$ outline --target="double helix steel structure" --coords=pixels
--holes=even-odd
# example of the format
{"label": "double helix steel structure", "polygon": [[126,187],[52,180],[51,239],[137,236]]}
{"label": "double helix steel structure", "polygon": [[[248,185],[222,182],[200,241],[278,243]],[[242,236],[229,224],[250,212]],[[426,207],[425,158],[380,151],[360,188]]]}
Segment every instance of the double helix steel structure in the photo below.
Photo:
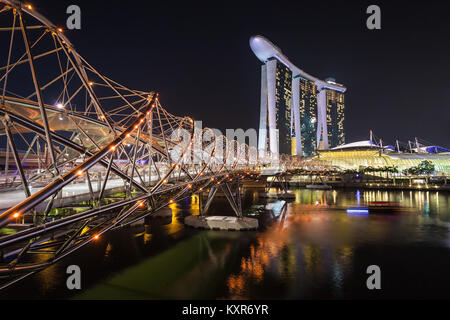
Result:
{"label": "double helix steel structure", "polygon": [[[171,203],[221,186],[238,216],[240,202],[234,199],[233,185],[239,186],[239,179],[256,175],[262,162],[269,162],[258,157],[257,149],[219,135],[207,128],[197,129],[192,118],[172,115],[161,106],[157,93],[130,89],[100,73],[79,54],[60,28],[54,25],[31,6],[15,0],[0,0],[0,51],[0,140],[6,149],[4,166],[0,178],[3,200],[20,192],[21,198],[0,214],[0,244],[1,256],[0,269],[1,289],[6,287],[43,269],[102,236],[105,232],[138,222]],[[25,166],[30,159],[34,161],[32,166]]]}

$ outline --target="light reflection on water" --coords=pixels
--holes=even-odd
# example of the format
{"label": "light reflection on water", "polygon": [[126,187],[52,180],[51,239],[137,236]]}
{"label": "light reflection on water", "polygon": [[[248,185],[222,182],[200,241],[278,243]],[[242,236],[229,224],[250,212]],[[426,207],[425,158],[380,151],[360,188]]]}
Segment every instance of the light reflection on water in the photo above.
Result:
{"label": "light reflection on water", "polygon": [[[442,298],[442,293],[449,296],[445,289],[450,289],[450,277],[446,275],[445,267],[450,266],[449,217],[449,197],[435,192],[400,192],[374,191],[354,192],[295,190],[296,200],[288,206],[287,217],[284,222],[269,228],[263,233],[258,234],[256,244],[251,246],[250,254],[242,260],[240,271],[228,277],[228,298],[309,298],[380,297],[370,294],[364,287],[364,268],[372,264],[389,265],[391,269],[388,274],[391,290],[385,297],[428,297],[432,295]],[[397,202],[417,208],[412,216],[379,215],[361,216],[349,216],[341,209],[358,203],[358,199],[364,202]],[[285,286],[286,290],[278,290],[279,295],[262,293],[256,290],[262,281],[272,277],[278,280],[279,288]],[[423,272],[426,286],[434,286],[436,290],[419,291],[424,288],[419,284],[416,291],[409,291],[414,280],[424,280],[401,276],[403,271],[413,274]],[[438,271],[435,276],[427,277],[427,269],[415,268],[414,263],[429,256],[436,264],[431,269]],[[392,254],[403,254],[405,258],[400,264],[396,265],[391,261]],[[363,251],[367,248],[368,252],[375,251],[372,260],[370,255]],[[443,249],[426,251],[428,246]],[[364,263],[356,266],[363,255]],[[411,270],[401,268],[406,265]],[[387,249],[384,255],[383,248]]]}
{"label": "light reflection on water", "polygon": [[[331,298],[403,298],[450,297],[450,276],[447,272],[450,265],[450,195],[442,192],[420,191],[359,191],[360,204],[377,201],[398,202],[416,209],[412,215],[382,215],[350,216],[344,209],[358,204],[358,190],[294,190],[297,199],[288,205],[286,213],[275,221],[263,226],[259,232],[235,232],[201,231],[183,227],[183,218],[188,214],[199,214],[197,197],[171,206],[173,216],[168,221],[127,229],[113,234],[35,276],[13,288],[1,293],[1,297],[24,297],[23,292],[37,290],[41,296],[26,296],[30,298],[58,297],[90,299],[149,299],[153,298],[260,299]],[[85,276],[83,290],[75,295],[65,288],[65,268],[71,264],[79,264]],[[380,265],[382,272],[382,292],[374,292],[366,289],[366,267],[372,264]],[[225,200],[220,198],[211,206],[210,214],[231,214]],[[248,213],[253,205],[266,203],[254,192],[248,192],[243,204]]]}

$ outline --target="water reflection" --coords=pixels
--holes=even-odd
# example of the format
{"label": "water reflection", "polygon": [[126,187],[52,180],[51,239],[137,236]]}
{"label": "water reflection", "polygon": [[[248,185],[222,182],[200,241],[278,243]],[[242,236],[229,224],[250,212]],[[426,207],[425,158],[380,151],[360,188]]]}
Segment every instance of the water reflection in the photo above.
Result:
{"label": "water reflection", "polygon": [[354,205],[359,205],[361,201],[365,203],[378,202],[382,202],[399,203],[409,207],[415,208],[416,212],[427,214],[431,213],[436,215],[443,214],[440,218],[445,221],[449,221],[450,202],[450,198],[448,194],[436,191],[398,191],[398,192],[374,190],[367,190],[363,191],[357,190],[353,191],[331,190],[302,190],[294,190],[296,197],[295,203],[300,204],[322,206],[335,206],[342,207]]}
{"label": "water reflection", "polygon": [[[366,267],[371,264],[379,264],[383,271],[383,296],[393,298],[436,296],[440,298],[450,297],[448,267],[450,263],[450,210],[448,194],[429,191],[418,191],[308,190],[293,190],[296,196],[295,202],[289,203],[285,213],[256,232],[234,232],[202,231],[186,228],[183,224],[184,217],[190,214],[199,215],[199,199],[194,197],[180,203],[170,205],[171,215],[168,219],[156,218],[141,225],[109,234],[99,241],[12,288],[0,293],[2,298],[52,298],[59,297],[90,299],[151,299],[155,298],[182,299],[215,299],[219,298],[246,299],[351,298],[371,298],[375,296],[365,288]],[[367,215],[363,217],[346,215],[345,207],[376,201],[396,202],[416,208],[413,215]],[[65,267],[70,264],[78,264],[84,272],[83,291],[75,296],[65,288]],[[256,204],[265,204],[267,200],[258,198],[257,191],[248,191],[243,202],[246,213]],[[211,207],[210,214],[232,214],[225,200],[218,198]],[[40,292],[39,297],[30,292]],[[410,279],[420,279],[416,283]]]}
{"label": "water reflection", "polygon": [[[245,299],[250,298],[328,298],[357,297],[371,297],[363,290],[363,267],[371,264],[370,256],[366,256],[363,248],[370,246],[382,251],[384,247],[398,246],[398,255],[403,252],[402,246],[419,245],[444,247],[440,254],[428,253],[432,258],[439,262],[441,267],[437,267],[441,275],[446,274],[445,267],[450,261],[449,257],[448,206],[442,209],[441,202],[448,202],[448,197],[443,197],[437,192],[417,192],[409,193],[405,196],[404,192],[396,193],[381,191],[348,192],[312,190],[296,190],[296,202],[288,206],[288,215],[281,228],[274,226],[257,235],[256,243],[251,245],[249,254],[241,258],[239,271],[230,274],[227,280],[227,298]],[[411,217],[381,216],[367,216],[363,219],[345,215],[341,208],[351,205],[359,205],[362,200],[366,202],[398,202],[416,207],[415,215]],[[405,296],[426,297],[434,292],[405,291]],[[371,262],[388,263],[391,257],[382,255]],[[420,248],[415,259],[420,259],[426,254]],[[407,285],[407,281],[399,276],[398,285]],[[399,265],[393,277],[401,273],[403,269]],[[448,280],[444,287],[450,289]],[[436,282],[437,289],[435,293],[439,291],[439,286]]]}

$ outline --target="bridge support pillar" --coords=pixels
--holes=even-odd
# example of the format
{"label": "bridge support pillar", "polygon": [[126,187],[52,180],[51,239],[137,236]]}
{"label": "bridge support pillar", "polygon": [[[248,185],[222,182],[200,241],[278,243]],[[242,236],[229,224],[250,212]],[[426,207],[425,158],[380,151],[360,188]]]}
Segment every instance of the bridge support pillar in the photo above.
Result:
{"label": "bridge support pillar", "polygon": [[206,199],[205,207],[203,208],[200,207],[200,215],[203,217],[209,208],[216,194],[218,189],[217,186],[213,186],[210,190],[208,196],[207,201]]}
{"label": "bridge support pillar", "polygon": [[[233,210],[238,218],[242,218],[242,211],[241,198],[239,186],[239,180],[237,183],[233,184],[226,183],[222,185],[222,189],[227,199]],[[236,188],[233,193],[232,188]]]}
{"label": "bridge support pillar", "polygon": [[239,187],[239,182],[231,184],[229,183],[225,183],[218,185],[213,186],[210,190],[204,207],[203,208],[203,203],[202,194],[199,194],[199,204],[200,216],[204,217],[220,187],[221,190],[225,196],[233,210],[238,218],[242,218],[243,216],[242,212],[241,195]]}
{"label": "bridge support pillar", "polygon": [[286,193],[288,192],[288,188],[287,175],[275,174],[277,175],[272,176],[273,178],[270,182],[268,187],[267,188],[266,192],[268,192],[272,186],[274,182],[278,182],[279,185],[285,194]]}

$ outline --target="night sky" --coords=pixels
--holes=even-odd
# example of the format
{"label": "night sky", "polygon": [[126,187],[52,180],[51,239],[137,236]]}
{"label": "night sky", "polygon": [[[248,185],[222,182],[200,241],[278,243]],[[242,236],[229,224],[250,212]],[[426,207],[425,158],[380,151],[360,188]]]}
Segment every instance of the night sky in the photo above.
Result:
{"label": "night sky", "polygon": [[[259,128],[260,63],[249,47],[249,37],[256,34],[264,35],[282,50],[299,68],[322,79],[332,77],[347,87],[345,117],[346,142],[368,139],[369,128],[385,142],[392,143],[397,139],[405,142],[415,137],[442,146],[450,146],[450,23],[448,16],[450,5],[442,1],[423,1],[416,4],[406,1],[296,1],[288,2],[210,1],[203,3],[192,1],[120,1],[32,0],[34,7],[57,25],[65,26],[67,5],[78,4],[82,11],[82,30],[65,32],[80,54],[104,74],[131,88],[160,91],[161,102],[169,112],[179,115],[188,115],[204,121],[204,125],[221,129],[230,128]],[[368,30],[366,26],[366,7],[371,4],[379,4],[382,14],[382,30]]]}

